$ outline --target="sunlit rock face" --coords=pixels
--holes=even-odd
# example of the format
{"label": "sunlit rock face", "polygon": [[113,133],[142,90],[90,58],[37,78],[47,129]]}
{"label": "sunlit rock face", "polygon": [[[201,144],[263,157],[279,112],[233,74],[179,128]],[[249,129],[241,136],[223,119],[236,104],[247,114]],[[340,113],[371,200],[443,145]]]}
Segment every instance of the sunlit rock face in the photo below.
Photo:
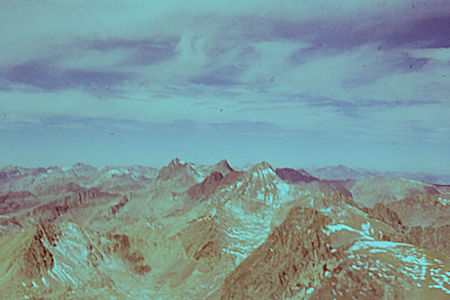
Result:
{"label": "sunlit rock face", "polygon": [[449,189],[413,181],[386,178],[351,181],[322,181],[297,171],[274,169],[267,161],[251,166],[245,171],[237,171],[224,160],[214,165],[202,165],[175,159],[159,171],[142,166],[94,168],[80,163],[69,168],[25,169],[17,167],[4,169],[0,199],[0,283],[5,299],[62,298],[208,299],[332,299],[445,299],[450,296],[449,277]]}

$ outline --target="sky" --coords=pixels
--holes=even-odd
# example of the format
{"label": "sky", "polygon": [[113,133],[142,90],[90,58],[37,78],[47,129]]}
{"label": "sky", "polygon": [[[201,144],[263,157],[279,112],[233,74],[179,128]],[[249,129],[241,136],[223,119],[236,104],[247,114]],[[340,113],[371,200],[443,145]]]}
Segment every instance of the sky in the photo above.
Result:
{"label": "sky", "polygon": [[322,1],[285,0],[171,1],[117,1],[107,0],[71,1],[14,1],[0,0],[0,165],[42,166],[65,165],[81,162],[97,165],[116,165],[139,164],[161,167],[175,157],[202,163],[213,163],[225,158],[233,166],[268,161],[275,166],[303,167],[341,164],[385,171],[402,171],[448,173],[450,166],[450,8],[448,0],[410,1],[360,0]]}

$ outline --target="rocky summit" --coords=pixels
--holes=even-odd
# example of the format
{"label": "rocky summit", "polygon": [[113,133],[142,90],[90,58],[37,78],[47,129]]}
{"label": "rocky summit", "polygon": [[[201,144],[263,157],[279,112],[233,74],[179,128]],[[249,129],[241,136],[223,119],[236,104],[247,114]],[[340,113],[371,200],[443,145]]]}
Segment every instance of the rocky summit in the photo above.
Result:
{"label": "rocky summit", "polygon": [[142,166],[112,167],[93,167],[81,163],[72,166],[30,169],[10,166],[0,170],[0,285],[3,299],[449,299],[450,295],[450,187],[401,178],[363,176],[363,172],[340,181],[333,173],[332,179],[319,179],[325,171],[310,173],[302,169],[274,168],[266,161],[238,170],[224,160],[212,165],[201,165],[176,158],[160,170]]}

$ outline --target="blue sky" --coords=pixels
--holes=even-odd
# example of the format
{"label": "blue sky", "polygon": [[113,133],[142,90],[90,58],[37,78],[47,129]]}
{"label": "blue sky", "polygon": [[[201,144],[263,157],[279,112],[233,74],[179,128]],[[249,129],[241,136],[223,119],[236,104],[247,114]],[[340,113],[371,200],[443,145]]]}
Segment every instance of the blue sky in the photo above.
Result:
{"label": "blue sky", "polygon": [[299,167],[342,164],[384,170],[428,171],[441,173],[449,171],[450,123],[448,116],[450,105],[450,7],[447,1],[265,1],[209,1],[183,1],[1,1],[0,22],[0,165],[48,166],[69,164],[80,161],[93,164],[144,164],[160,167],[176,157],[210,164],[225,157],[236,165],[266,160],[275,165]]}

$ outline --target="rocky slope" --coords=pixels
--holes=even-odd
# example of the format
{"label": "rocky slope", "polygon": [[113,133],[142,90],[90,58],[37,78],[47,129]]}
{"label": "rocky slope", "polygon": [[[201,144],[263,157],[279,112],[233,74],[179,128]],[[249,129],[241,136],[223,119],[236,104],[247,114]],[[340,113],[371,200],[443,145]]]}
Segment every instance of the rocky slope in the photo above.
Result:
{"label": "rocky slope", "polygon": [[[151,292],[146,290],[139,276],[149,272],[152,268],[144,263],[144,258],[141,252],[126,235],[109,235],[101,234],[84,229],[72,222],[66,222],[57,226],[50,224],[38,224],[29,227],[25,230],[13,236],[6,235],[1,238],[2,246],[0,252],[2,259],[0,266],[0,271],[6,275],[1,278],[0,284],[9,289],[3,289],[2,297],[6,299],[15,299],[20,298],[30,299],[43,297],[76,299],[85,296],[106,299],[113,296],[118,298],[133,295],[140,297],[150,297]],[[141,289],[134,291],[128,290],[130,285],[141,284]]]}
{"label": "rocky slope", "polygon": [[414,195],[419,193],[438,194],[438,191],[431,185],[420,182],[397,178],[365,178],[348,184],[348,188],[351,193],[354,200],[358,203],[364,206],[372,207],[377,203],[388,204]]}
{"label": "rocky slope", "polygon": [[308,173],[303,169],[299,170],[295,170],[290,168],[277,168],[276,171],[277,175],[282,179],[285,180],[290,183],[306,182],[306,183],[318,180],[318,178],[314,177]]}

